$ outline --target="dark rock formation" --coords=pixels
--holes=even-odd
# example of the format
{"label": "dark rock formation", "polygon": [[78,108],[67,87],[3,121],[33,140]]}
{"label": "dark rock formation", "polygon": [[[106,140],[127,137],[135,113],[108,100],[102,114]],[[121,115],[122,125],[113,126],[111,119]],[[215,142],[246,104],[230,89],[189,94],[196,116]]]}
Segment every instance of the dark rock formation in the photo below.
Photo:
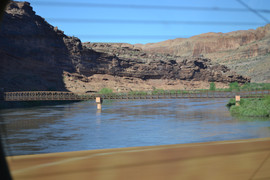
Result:
{"label": "dark rock formation", "polygon": [[183,59],[178,56],[166,54],[151,53],[147,53],[132,45],[120,43],[113,44],[95,43],[86,43],[82,44],[78,38],[66,36],[63,31],[49,24],[41,17],[36,15],[29,3],[25,2],[11,2],[6,11],[0,29],[0,55],[1,59],[0,70],[0,87],[4,87],[8,90],[66,90],[63,80],[63,72],[76,73],[86,76],[90,76],[94,74],[106,74],[124,77],[135,77],[143,79],[178,79],[185,80],[227,82],[237,81],[241,83],[249,81],[249,78],[244,77],[231,72],[227,67],[216,64],[212,64],[210,60],[205,58]]}
{"label": "dark rock formation", "polygon": [[[250,82],[250,79],[237,74],[225,66],[216,63],[212,63],[210,59],[204,58],[195,58],[183,59],[178,56],[159,54],[157,53],[153,54],[145,52],[131,45],[129,47],[125,44],[116,43],[115,44],[111,43],[84,43],[83,46],[96,51],[103,53],[105,57],[101,57],[97,58],[102,63],[96,63],[94,67],[88,67],[85,73],[99,74],[101,73],[113,75],[120,76],[134,77],[144,79],[175,79],[186,80],[222,82],[227,83],[236,81],[240,83]],[[103,71],[99,72],[101,68]]]}
{"label": "dark rock formation", "polygon": [[29,3],[25,2],[11,2],[7,8],[2,21],[0,29],[0,52],[1,56],[0,73],[1,78],[0,81],[0,86],[8,89],[25,90],[65,90],[65,86],[62,81],[62,74],[63,70],[68,71],[75,71],[75,65],[80,58],[76,58],[82,47],[79,39],[66,36],[63,32],[47,23],[42,17],[36,15]]}

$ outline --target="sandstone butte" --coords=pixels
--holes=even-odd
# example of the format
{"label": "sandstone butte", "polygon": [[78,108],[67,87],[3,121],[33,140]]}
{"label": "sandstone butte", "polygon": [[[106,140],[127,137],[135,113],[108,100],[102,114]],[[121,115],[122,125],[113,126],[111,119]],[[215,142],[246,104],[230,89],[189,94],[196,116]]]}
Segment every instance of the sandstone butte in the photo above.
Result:
{"label": "sandstone butte", "polygon": [[18,2],[12,1],[5,11],[0,30],[0,54],[1,58],[0,71],[0,87],[4,87],[7,91],[22,90],[67,90],[78,93],[94,92],[106,87],[111,88],[116,92],[124,92],[134,90],[173,89],[186,89],[209,88],[209,82],[215,82],[218,88],[226,87],[231,82],[245,83],[250,81],[261,82],[269,82],[270,65],[268,61],[269,57],[269,34],[270,24],[255,30],[239,31],[228,33],[209,33],[196,36],[186,39],[177,39],[151,44],[138,44],[134,45],[123,43],[94,43],[88,42],[82,43],[78,38],[65,35],[63,31],[51,25],[43,18],[37,15],[28,2]]}

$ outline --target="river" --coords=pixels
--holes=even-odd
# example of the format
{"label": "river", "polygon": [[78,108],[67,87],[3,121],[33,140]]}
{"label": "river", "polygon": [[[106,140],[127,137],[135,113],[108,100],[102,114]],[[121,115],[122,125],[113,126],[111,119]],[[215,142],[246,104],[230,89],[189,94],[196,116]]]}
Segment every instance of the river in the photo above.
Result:
{"label": "river", "polygon": [[163,99],[161,100],[129,100],[131,101],[119,100],[112,101],[106,100],[102,106],[102,111],[97,111],[95,101],[86,101],[62,105],[48,106],[44,106],[29,108],[9,109],[1,110],[0,114],[3,139],[7,155],[18,155],[73,151],[113,148],[176,144],[215,141],[270,137],[270,120],[258,118],[243,118],[241,119],[231,116],[226,106],[228,99]]}

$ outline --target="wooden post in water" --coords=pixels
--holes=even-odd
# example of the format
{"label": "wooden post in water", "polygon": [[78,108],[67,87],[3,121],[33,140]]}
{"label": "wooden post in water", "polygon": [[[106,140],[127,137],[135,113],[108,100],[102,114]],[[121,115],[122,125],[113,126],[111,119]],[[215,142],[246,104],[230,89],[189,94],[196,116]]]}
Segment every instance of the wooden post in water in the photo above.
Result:
{"label": "wooden post in water", "polygon": [[97,109],[100,110],[102,109],[102,105],[101,105],[103,101],[101,97],[96,97]]}
{"label": "wooden post in water", "polygon": [[240,106],[240,95],[237,95],[235,96],[236,106]]}

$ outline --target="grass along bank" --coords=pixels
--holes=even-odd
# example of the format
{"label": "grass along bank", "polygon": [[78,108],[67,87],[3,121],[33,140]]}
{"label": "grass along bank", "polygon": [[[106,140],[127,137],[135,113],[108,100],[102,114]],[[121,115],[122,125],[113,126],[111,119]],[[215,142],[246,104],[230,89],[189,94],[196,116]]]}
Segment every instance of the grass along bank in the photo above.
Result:
{"label": "grass along bank", "polygon": [[236,116],[251,117],[270,117],[270,96],[266,96],[265,98],[257,98],[243,99],[243,97],[240,101],[240,106],[236,106],[235,103],[235,99],[230,99],[230,100],[227,105],[229,107],[230,111],[231,114]]}
{"label": "grass along bank", "polygon": [[209,89],[201,89],[179,90],[175,89],[173,90],[155,89],[151,91],[132,91],[123,93],[113,92],[113,90],[109,88],[103,88],[97,93],[102,94],[115,94],[119,95],[123,94],[134,95],[138,95],[157,94],[169,94],[169,93],[173,94],[177,93],[178,94],[182,93],[182,94],[194,92],[194,93],[212,91],[217,91],[230,92],[235,91],[233,92],[242,91],[246,91],[265,90],[270,90],[270,83],[248,83],[241,85],[240,85],[236,82],[230,83],[228,88],[224,88],[222,89],[216,88],[216,86],[214,82],[211,82],[209,85]]}

